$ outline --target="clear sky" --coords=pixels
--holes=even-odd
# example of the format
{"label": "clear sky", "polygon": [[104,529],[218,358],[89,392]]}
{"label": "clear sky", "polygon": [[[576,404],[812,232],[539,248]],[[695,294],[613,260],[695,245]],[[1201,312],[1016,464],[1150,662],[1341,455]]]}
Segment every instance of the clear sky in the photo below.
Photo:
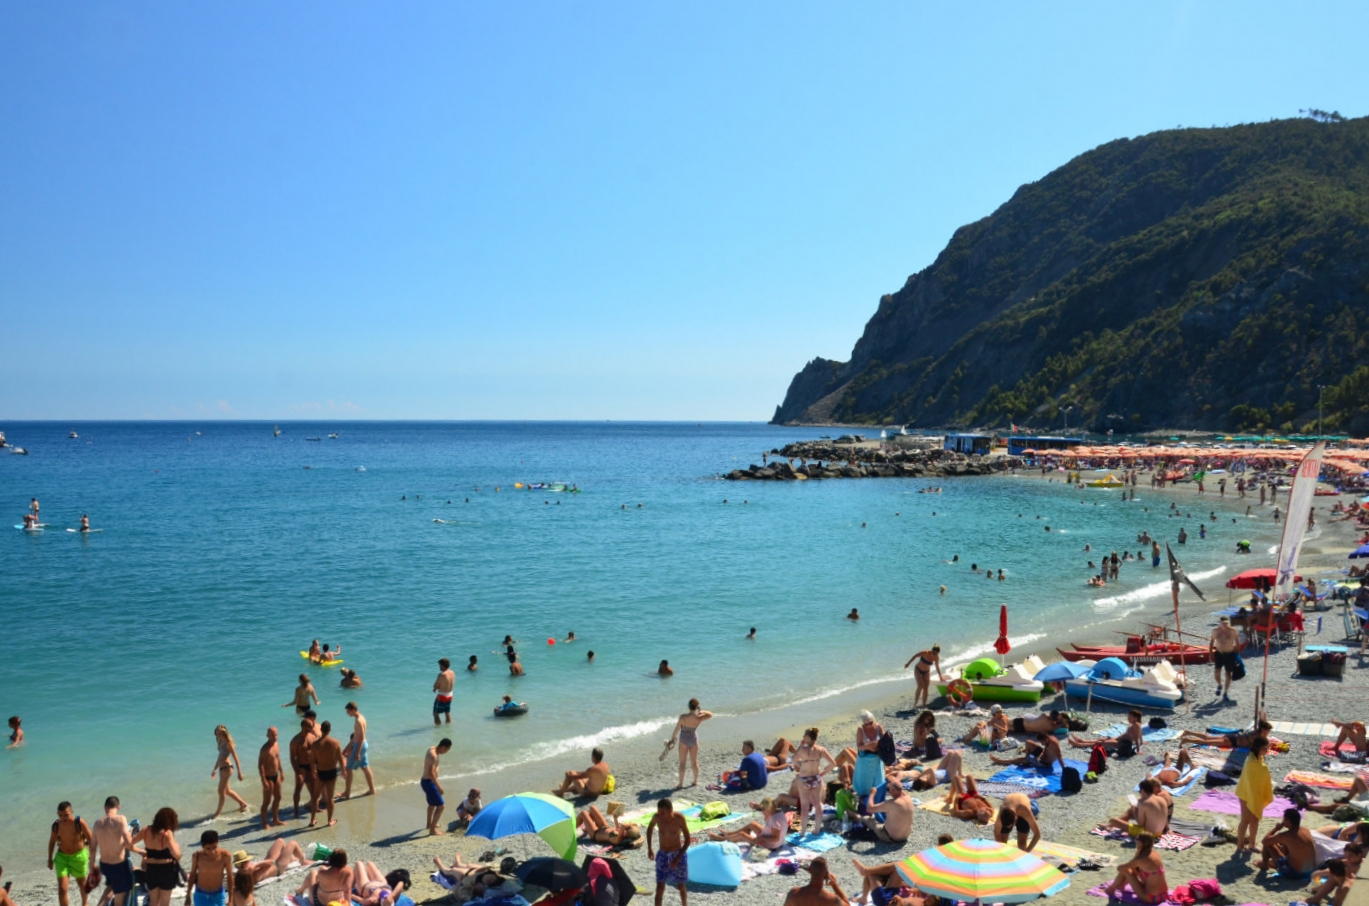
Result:
{"label": "clear sky", "polygon": [[1366,114],[1368,3],[678,3],[416,2],[11,2],[0,10],[0,418],[562,418],[766,420],[808,358],[845,358],[880,296],[932,261],[957,227],[991,213],[1017,188],[1104,141],[1177,125],[1206,126],[1292,116],[1305,106]]}

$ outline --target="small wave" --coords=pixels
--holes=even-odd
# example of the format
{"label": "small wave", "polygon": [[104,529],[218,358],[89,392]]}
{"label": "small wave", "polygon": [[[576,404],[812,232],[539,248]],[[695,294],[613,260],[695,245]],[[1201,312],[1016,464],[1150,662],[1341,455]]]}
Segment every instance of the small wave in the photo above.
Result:
{"label": "small wave", "polygon": [[[1165,579],[1122,594],[1098,599],[1093,604],[1095,610],[1101,612],[1111,611],[1124,604],[1133,604],[1170,595],[1170,581]],[[1210,570],[1194,573],[1189,576],[1194,582],[1220,575],[1226,571],[1225,565]],[[1141,609],[1137,607],[1126,611],[1129,613]]]}
{"label": "small wave", "polygon": [[576,736],[537,744],[518,753],[514,760],[442,777],[442,779],[458,779],[493,774],[504,770],[553,758],[567,753],[594,749],[611,742],[635,738],[655,732],[673,723],[676,718],[662,718],[606,728],[595,733]]}

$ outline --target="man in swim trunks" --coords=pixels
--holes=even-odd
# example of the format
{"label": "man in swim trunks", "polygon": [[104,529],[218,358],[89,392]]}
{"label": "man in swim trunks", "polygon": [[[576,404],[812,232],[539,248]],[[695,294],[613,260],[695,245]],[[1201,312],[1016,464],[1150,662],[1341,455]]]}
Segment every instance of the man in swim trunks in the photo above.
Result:
{"label": "man in swim trunks", "polygon": [[1282,819],[1261,841],[1261,858],[1255,865],[1262,873],[1276,867],[1282,876],[1300,880],[1308,880],[1316,866],[1316,851],[1310,830],[1301,826],[1301,812],[1295,808],[1287,808]]}
{"label": "man in swim trunks", "polygon": [[274,726],[267,729],[265,742],[259,751],[258,770],[263,790],[263,803],[261,813],[261,825],[263,830],[268,830],[272,826],[284,826],[279,816],[279,808],[283,792],[283,774],[278,743],[278,730]]}
{"label": "man in swim trunks", "polygon": [[201,836],[201,849],[193,853],[186,886],[185,904],[190,904],[193,896],[194,906],[227,906],[227,889],[232,876],[232,858],[229,852],[219,847],[219,834],[213,830],[205,830]]}
{"label": "man in swim trunks", "polygon": [[425,795],[427,803],[427,819],[426,828],[430,835],[442,835],[446,832],[438,827],[445,805],[442,788],[438,776],[440,757],[450,751],[452,744],[450,739],[444,738],[435,746],[429,748],[426,753],[420,785]]}
{"label": "man in swim trunks", "polygon": [[438,663],[440,671],[433,685],[435,696],[432,710],[434,725],[440,725],[442,717],[445,714],[447,724],[451,724],[451,706],[453,694],[455,675],[451,669],[449,659],[441,658]]}
{"label": "man in swim trunks", "polygon": [[1159,838],[1165,833],[1169,823],[1167,806],[1165,800],[1157,795],[1158,784],[1155,780],[1148,778],[1140,781],[1138,802],[1121,817],[1109,819],[1107,827],[1124,831],[1134,837],[1144,832],[1148,832]]}
{"label": "man in swim trunks", "polygon": [[997,842],[1006,844],[1015,827],[1018,848],[1029,853],[1041,839],[1041,831],[1031,808],[1031,802],[1024,793],[1010,793],[1003,799],[994,828],[994,837]]}
{"label": "man in swim trunks", "polygon": [[[1217,695],[1224,700],[1229,700],[1229,691],[1234,669],[1239,659],[1240,640],[1238,632],[1231,626],[1229,617],[1222,616],[1212,634],[1209,645],[1213,664]],[[1223,672],[1225,672],[1225,684],[1223,680]]]}
{"label": "man in swim trunks", "polygon": [[[661,906],[666,886],[673,885],[678,889],[682,906],[687,906],[687,894],[688,870],[687,851],[692,841],[685,818],[674,811],[671,799],[664,798],[658,801],[657,809],[648,826],[646,834],[648,859],[654,860],[656,877],[655,906]],[[653,849],[653,835],[659,828],[660,852]]]}
{"label": "man in swim trunks", "polygon": [[1042,733],[1053,734],[1057,729],[1068,726],[1068,718],[1057,710],[1053,710],[1046,715],[1035,713],[1030,713],[1011,719],[1011,733],[1037,734]]}
{"label": "man in swim trunks", "polygon": [[375,791],[373,774],[369,766],[369,745],[367,720],[359,711],[355,702],[349,702],[345,709],[347,714],[355,720],[349,748],[350,752],[346,762],[345,787],[342,799],[350,798],[354,772],[360,769],[368,784],[368,791],[364,795],[373,795]]}
{"label": "man in swim trunks", "polygon": [[81,818],[73,813],[71,803],[63,801],[59,805],[57,811],[58,819],[53,823],[48,846],[48,867],[56,873],[59,906],[68,906],[68,878],[75,878],[81,897],[82,906],[86,906],[88,899],[89,853],[88,846],[92,839],[90,828]]}
{"label": "man in swim trunks", "polygon": [[[887,787],[887,797],[882,803],[874,803],[875,791],[871,790],[867,797],[865,815],[859,819],[866,828],[875,834],[880,841],[886,843],[905,843],[913,830],[914,808],[911,797],[906,795],[900,783],[889,783]],[[875,817],[876,813],[883,813],[885,819],[882,823]]]}
{"label": "man in swim trunks", "polygon": [[586,796],[593,797],[600,795],[610,772],[609,765],[603,761],[604,755],[602,749],[596,747],[591,754],[591,766],[582,772],[566,771],[561,785],[552,791],[552,795],[564,797],[568,793],[574,797]]}
{"label": "man in swim trunks", "polygon": [[293,796],[294,816],[297,820],[300,816],[300,801],[302,788],[308,790],[311,802],[315,794],[315,774],[311,751],[311,747],[317,736],[314,720],[307,716],[300,722],[301,732],[292,738],[289,744],[289,753],[295,780]]}
{"label": "man in swim trunks", "polygon": [[303,716],[310,708],[311,699],[314,706],[322,706],[307,674],[301,673],[299,677],[299,684],[295,690],[291,701],[285,703],[280,707],[287,707],[294,706],[297,716]]}
{"label": "man in swim trunks", "polygon": [[1023,755],[1016,758],[1003,758],[991,753],[990,760],[997,765],[1017,765],[1052,770],[1057,763],[1063,764],[1063,758],[1058,740],[1052,735],[1045,733],[1037,733],[1035,739],[1026,741]]}
{"label": "man in swim trunks", "polygon": [[90,861],[98,865],[112,900],[113,906],[122,906],[134,884],[133,870],[127,854],[134,847],[127,819],[119,813],[120,802],[117,796],[109,796],[105,802],[105,815],[93,824]]}
{"label": "man in swim trunks", "polygon": [[341,744],[331,736],[331,725],[329,721],[323,721],[319,727],[320,735],[309,747],[317,778],[310,806],[311,818],[310,827],[315,826],[317,813],[320,805],[327,809],[328,826],[335,826],[334,809],[335,805],[334,794],[336,780],[344,763]]}

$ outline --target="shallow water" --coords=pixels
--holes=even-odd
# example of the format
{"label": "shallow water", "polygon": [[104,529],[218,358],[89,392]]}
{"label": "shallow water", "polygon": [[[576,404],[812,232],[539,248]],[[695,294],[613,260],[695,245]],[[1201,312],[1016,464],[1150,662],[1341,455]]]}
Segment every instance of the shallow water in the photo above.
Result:
{"label": "shallow water", "polygon": [[[5,655],[0,658],[0,713],[21,714],[30,740],[22,750],[0,754],[0,789],[13,821],[0,825],[0,847],[38,845],[59,798],[94,816],[105,794],[119,793],[129,814],[145,816],[168,801],[190,818],[213,810],[213,725],[228,724],[247,763],[248,799],[255,801],[254,755],[268,724],[294,733],[288,700],[302,667],[309,671],[324,701],[320,713],[346,735],[345,701],[355,699],[371,720],[371,758],[382,784],[416,779],[421,751],[434,740],[430,687],[442,655],[459,671],[446,773],[491,769],[656,731],[696,697],[718,713],[743,714],[890,678],[917,649],[940,641],[949,661],[987,651],[996,636],[999,604],[1010,604],[1011,636],[1019,643],[1066,631],[1104,639],[1141,607],[1163,605],[1170,594],[1164,571],[1125,563],[1120,588],[1086,590],[1086,561],[1129,546],[1142,528],[1171,538],[1184,523],[1192,537],[1180,554],[1189,572],[1218,590],[1223,559],[1239,537],[1277,541],[1271,526],[1222,516],[1203,542],[1196,521],[1165,518],[1166,495],[1123,504],[1117,491],[1072,489],[1023,477],[941,480],[942,494],[917,493],[933,481],[893,479],[731,484],[716,477],[811,431],[747,424],[290,423],[273,439],[269,423],[5,424],[10,440],[30,449],[30,457],[0,456],[0,498],[17,524],[31,496],[40,498],[46,533],[7,532],[0,559]],[[296,653],[314,638],[340,646],[366,685],[341,691],[336,671],[310,667]],[[527,676],[510,678],[497,645],[507,632],[517,637]],[[495,721],[490,710],[505,693],[532,705],[527,718]],[[515,490],[517,480],[578,483],[581,494]],[[85,511],[103,532],[85,537],[67,532]],[[1006,571],[1001,584],[970,571],[971,563]],[[650,675],[663,657],[678,673],[665,682]],[[483,668],[473,675],[461,669],[473,653]]]}

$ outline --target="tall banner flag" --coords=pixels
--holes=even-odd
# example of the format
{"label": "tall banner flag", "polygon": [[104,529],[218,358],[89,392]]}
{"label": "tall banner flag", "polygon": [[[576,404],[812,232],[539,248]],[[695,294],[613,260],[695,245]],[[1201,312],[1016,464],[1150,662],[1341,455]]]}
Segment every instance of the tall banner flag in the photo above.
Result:
{"label": "tall banner flag", "polygon": [[1292,594],[1300,552],[1319,475],[1325,446],[1324,442],[1318,442],[1298,465],[1292,485],[1282,538],[1273,593],[1275,600],[1285,599]]}

